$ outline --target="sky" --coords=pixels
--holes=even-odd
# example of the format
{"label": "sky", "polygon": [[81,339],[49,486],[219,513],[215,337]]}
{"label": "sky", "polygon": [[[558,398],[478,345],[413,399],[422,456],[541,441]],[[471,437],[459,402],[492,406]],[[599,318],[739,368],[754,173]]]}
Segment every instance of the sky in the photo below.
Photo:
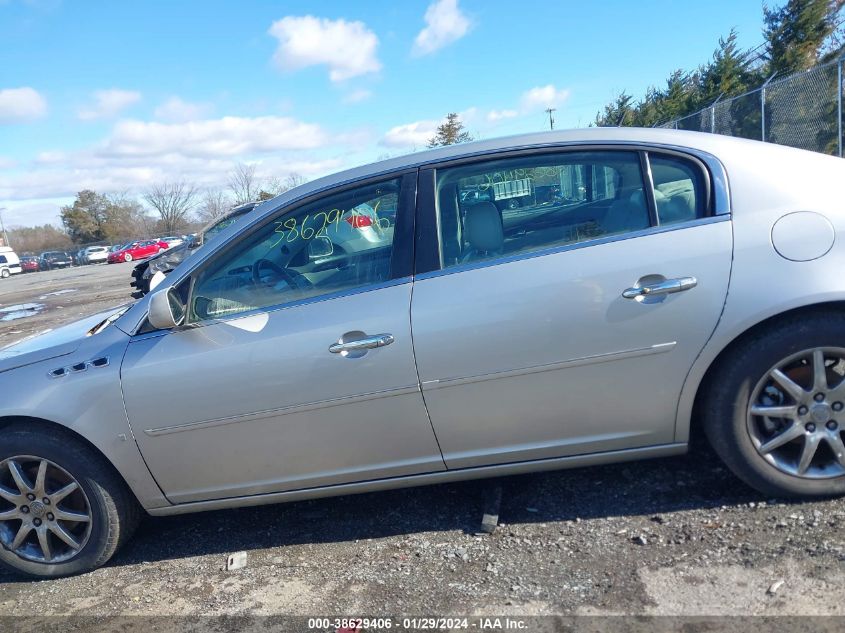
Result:
{"label": "sky", "polygon": [[139,196],[152,184],[183,179],[203,189],[225,187],[231,168],[239,162],[255,165],[258,177],[283,179],[293,171],[309,179],[383,158],[421,150],[447,112],[458,112],[473,137],[485,138],[548,129],[546,108],[553,107],[557,129],[588,126],[602,106],[623,90],[640,98],[649,85],[662,85],[672,69],[691,69],[709,59],[719,40],[736,27],[741,47],[751,48],[761,43],[762,5],[760,0],[671,1],[497,0],[196,1],[0,0],[0,209],[7,228],[59,222],[59,209],[83,189]]}

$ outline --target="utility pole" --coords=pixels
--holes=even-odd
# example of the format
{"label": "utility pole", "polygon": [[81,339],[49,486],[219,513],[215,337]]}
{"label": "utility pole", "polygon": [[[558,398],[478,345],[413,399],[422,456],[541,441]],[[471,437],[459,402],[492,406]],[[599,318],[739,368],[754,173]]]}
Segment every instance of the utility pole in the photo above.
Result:
{"label": "utility pole", "polygon": [[7,209],[4,207],[0,207],[0,231],[2,231],[4,246],[10,246],[8,236],[3,222],[2,215],[2,211]]}
{"label": "utility pole", "polygon": [[550,130],[554,130],[554,121],[553,114],[556,110],[556,108],[552,108],[550,107],[545,110],[545,111],[549,116],[549,120]]}

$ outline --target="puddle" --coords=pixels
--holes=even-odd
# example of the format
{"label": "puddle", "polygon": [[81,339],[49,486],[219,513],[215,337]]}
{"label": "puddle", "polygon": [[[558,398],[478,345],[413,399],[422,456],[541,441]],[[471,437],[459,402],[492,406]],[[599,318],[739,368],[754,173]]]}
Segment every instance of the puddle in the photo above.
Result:
{"label": "puddle", "polygon": [[26,303],[3,307],[0,307],[0,322],[4,322],[16,320],[36,315],[40,313],[44,309],[45,305],[38,303]]}
{"label": "puddle", "polygon": [[43,295],[39,296],[39,300],[43,300],[49,297],[59,296],[64,294],[73,293],[79,291],[76,289],[64,289],[53,292],[47,293]]}

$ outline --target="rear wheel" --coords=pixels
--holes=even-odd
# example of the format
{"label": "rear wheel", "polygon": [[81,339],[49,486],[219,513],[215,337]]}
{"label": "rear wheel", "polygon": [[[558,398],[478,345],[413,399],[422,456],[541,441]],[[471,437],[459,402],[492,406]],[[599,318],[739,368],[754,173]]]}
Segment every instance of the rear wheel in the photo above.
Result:
{"label": "rear wheel", "polygon": [[715,450],[740,478],[764,493],[776,496],[825,496],[845,494],[845,328],[841,314],[805,313],[785,319],[743,340],[721,362],[701,401],[705,430]]}
{"label": "rear wheel", "polygon": [[0,277],[4,278],[8,278],[9,277],[11,273],[10,272],[7,268],[5,268],[0,271]]}
{"label": "rear wheel", "polygon": [[0,460],[0,564],[19,572],[38,577],[57,577],[88,571],[104,564],[133,532],[140,518],[140,508],[126,485],[103,458],[88,447],[61,433],[44,433],[24,427],[5,428]]}

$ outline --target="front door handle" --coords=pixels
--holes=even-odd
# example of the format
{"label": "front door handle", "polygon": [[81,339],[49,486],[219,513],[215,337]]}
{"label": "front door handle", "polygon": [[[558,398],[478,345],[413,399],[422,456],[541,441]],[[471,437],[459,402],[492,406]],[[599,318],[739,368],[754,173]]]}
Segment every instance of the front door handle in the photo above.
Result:
{"label": "front door handle", "polygon": [[329,352],[336,354],[348,354],[386,346],[394,342],[394,338],[392,334],[385,333],[347,341],[339,341],[329,346]]}
{"label": "front door handle", "polygon": [[639,297],[647,297],[664,295],[676,293],[688,290],[697,286],[697,279],[691,276],[672,279],[666,279],[658,282],[646,284],[641,286],[628,288],[622,292],[622,296],[627,299],[635,299]]}

